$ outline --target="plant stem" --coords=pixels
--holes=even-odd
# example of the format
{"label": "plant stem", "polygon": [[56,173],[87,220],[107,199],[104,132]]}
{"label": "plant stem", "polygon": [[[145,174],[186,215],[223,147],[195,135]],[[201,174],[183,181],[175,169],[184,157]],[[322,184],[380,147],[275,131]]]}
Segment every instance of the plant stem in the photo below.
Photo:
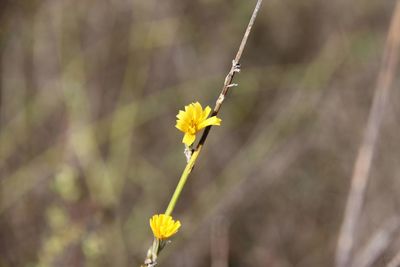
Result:
{"label": "plant stem", "polygon": [[336,251],[335,267],[347,267],[352,265],[352,254],[359,220],[364,202],[367,187],[375,149],[378,139],[382,121],[384,117],[384,113],[389,101],[393,79],[397,78],[395,75],[399,57],[400,39],[400,0],[398,0],[392,17],[387,38],[383,55],[381,69],[379,74],[367,123],[362,142],[359,149],[356,160],[354,164],[352,177],[343,219],[338,239]]}
{"label": "plant stem", "polygon": [[[236,55],[232,63],[231,68],[224,81],[223,87],[221,92],[217,100],[211,116],[217,115],[225,98],[226,95],[231,87],[235,85],[232,83],[236,72],[239,72],[240,68],[239,62],[247,42],[250,33],[260,7],[263,0],[258,0],[250,20],[245,32],[238,50]],[[173,194],[165,212],[166,215],[171,215],[180,196],[184,186],[193,168],[205,142],[212,126],[207,126],[204,130],[201,137],[199,142],[193,152],[182,174],[175,190]],[[151,260],[147,258],[143,266],[155,266],[158,250],[153,249],[153,256]],[[146,263],[147,261],[150,263]]]}
{"label": "plant stem", "polygon": [[[247,42],[250,33],[253,26],[262,2],[264,0],[258,0],[250,20],[243,37],[235,58],[232,62],[231,68],[225,79],[221,92],[216,102],[215,106],[211,115],[211,117],[217,115],[226,96],[232,84],[234,76],[238,69],[239,62]],[[165,213],[166,215],[170,215],[173,211],[177,201],[187,180],[187,179],[193,168],[196,162],[198,156],[207,138],[212,126],[210,125],[205,128],[203,132],[199,142],[196,147],[182,174],[174,193],[169,203]]]}
{"label": "plant stem", "polygon": [[181,176],[177,186],[165,212],[166,215],[171,215],[171,214],[175,207],[177,201],[187,180],[187,179],[191,172],[193,168],[199,154],[201,150],[202,146],[198,146],[194,152],[193,153],[184,170]]}
{"label": "plant stem", "polygon": [[[250,20],[245,32],[238,50],[234,59],[230,70],[226,77],[220,94],[217,100],[211,116],[215,116],[217,115],[226,96],[230,87],[231,87],[236,72],[239,65],[242,54],[247,43],[248,38],[254,23],[263,0],[258,0],[253,12]],[[197,146],[197,148],[204,145],[210,130],[212,126],[206,127],[203,133]]]}

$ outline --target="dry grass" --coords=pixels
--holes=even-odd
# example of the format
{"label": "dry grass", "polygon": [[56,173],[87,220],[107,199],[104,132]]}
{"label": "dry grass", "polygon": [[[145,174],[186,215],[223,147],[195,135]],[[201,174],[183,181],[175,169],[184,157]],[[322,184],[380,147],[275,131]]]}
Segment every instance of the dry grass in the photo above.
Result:
{"label": "dry grass", "polygon": [[[152,235],[146,221],[155,212],[162,212],[185,164],[180,146],[181,134],[173,128],[177,109],[192,101],[212,105],[253,7],[246,1],[203,0],[193,1],[118,0],[108,1],[38,1],[6,1],[0,5],[0,183],[0,266],[137,266],[142,260]],[[201,158],[175,210],[184,227],[171,246],[160,258],[160,266],[333,266],[337,241],[354,163],[367,121],[386,37],[395,3],[391,1],[357,1],[289,0],[285,1],[265,1],[243,57],[239,87],[232,90],[219,116],[223,119],[223,127],[213,130],[203,151],[208,156]],[[399,170],[400,146],[398,141],[400,108],[399,81],[395,73],[372,164],[363,208],[358,221],[352,258],[360,258],[375,234],[387,227],[388,220],[399,213]],[[398,259],[400,240],[396,231],[372,266],[383,266]]]}

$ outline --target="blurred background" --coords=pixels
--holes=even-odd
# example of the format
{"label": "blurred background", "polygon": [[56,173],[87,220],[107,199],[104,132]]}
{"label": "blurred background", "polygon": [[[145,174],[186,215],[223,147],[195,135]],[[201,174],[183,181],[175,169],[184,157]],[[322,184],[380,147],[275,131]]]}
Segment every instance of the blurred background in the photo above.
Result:
{"label": "blurred background", "polygon": [[[0,1],[0,267],[95,266],[139,266],[153,238],[148,222],[152,214],[164,211],[185,165],[181,133],[174,128],[177,111],[189,103],[197,101],[213,106],[238,47],[256,1],[230,0],[104,0],[96,1],[58,0]],[[223,121],[221,127],[214,127],[173,215],[182,222],[182,228],[159,258],[159,266],[305,266],[333,266],[335,250],[354,163],[366,123],[395,1],[265,0],[241,60],[242,72],[234,78],[239,85],[231,90],[219,114]],[[384,266],[400,249],[397,214],[400,210],[400,141],[400,102],[399,81],[396,77],[383,121],[361,218],[358,222],[354,258],[363,253],[375,234],[383,231],[391,238],[373,266]]]}

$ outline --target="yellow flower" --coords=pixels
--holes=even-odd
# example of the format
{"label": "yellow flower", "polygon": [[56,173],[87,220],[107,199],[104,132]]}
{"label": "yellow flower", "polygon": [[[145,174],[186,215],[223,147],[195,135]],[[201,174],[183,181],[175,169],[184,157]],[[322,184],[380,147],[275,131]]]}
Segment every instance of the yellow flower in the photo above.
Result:
{"label": "yellow flower", "polygon": [[150,220],[150,225],[152,230],[155,237],[161,240],[164,239],[168,238],[175,234],[178,230],[180,228],[181,224],[178,220],[174,221],[172,217],[168,215],[162,214],[158,214],[160,215],[154,215]]}
{"label": "yellow flower", "polygon": [[188,146],[194,143],[196,136],[195,136],[197,132],[206,127],[212,125],[220,125],[221,119],[214,116],[207,118],[212,110],[208,105],[203,111],[203,109],[199,102],[196,102],[185,106],[185,111],[180,110],[177,116],[178,120],[176,122],[176,126],[174,126],[185,134],[183,138],[182,142]]}

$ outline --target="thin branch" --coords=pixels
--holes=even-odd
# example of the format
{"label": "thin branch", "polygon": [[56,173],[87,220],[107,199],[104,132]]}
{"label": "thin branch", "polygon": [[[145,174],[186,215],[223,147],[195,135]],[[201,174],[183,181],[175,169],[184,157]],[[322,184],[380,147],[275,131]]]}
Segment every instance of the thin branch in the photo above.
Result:
{"label": "thin branch", "polygon": [[386,266],[387,267],[399,267],[400,265],[400,250],[394,257]]}
{"label": "thin branch", "polygon": [[375,262],[385,251],[389,246],[395,237],[400,225],[399,217],[392,217],[385,222],[381,228],[376,231],[370,239],[367,244],[364,248],[355,258],[352,265],[354,267],[368,267],[372,266]]}
{"label": "thin branch", "polygon": [[229,257],[229,227],[230,223],[225,217],[221,215],[216,217],[212,223],[211,232],[210,244],[211,252],[210,250],[211,263],[211,267],[229,267],[228,261]]}
{"label": "thin branch", "polygon": [[[230,87],[235,86],[232,82],[235,74],[240,71],[240,67],[239,62],[247,42],[250,33],[260,7],[263,0],[258,0],[250,20],[243,37],[239,48],[235,58],[232,62],[232,66],[227,76],[226,76],[222,90],[216,102],[213,112],[211,116],[215,116],[219,111],[226,95]],[[166,215],[170,215],[173,211],[182,191],[185,184],[196,162],[197,158],[201,151],[201,149],[204,144],[210,130],[211,126],[205,127],[205,129],[196,148],[188,161],[186,166],[181,176],[177,186],[173,194],[165,212]],[[143,266],[149,267],[157,265],[157,256],[161,249],[157,246],[153,246],[157,241],[155,237],[152,247],[149,248],[146,259]]]}
{"label": "thin branch", "polygon": [[[258,0],[246,30],[235,58],[232,62],[232,67],[225,79],[223,87],[221,92],[216,102],[213,112],[211,116],[215,116],[219,112],[220,108],[229,89],[232,85],[233,78],[236,72],[239,72],[239,61],[244,49],[247,42],[248,37],[250,33],[255,20],[257,16],[258,11],[263,0]],[[205,128],[198,144],[192,155],[192,158],[189,160],[181,177],[169,204],[166,210],[165,214],[170,215],[174,209],[177,201],[189,175],[194,167],[198,155],[200,154],[202,146],[203,146],[206,140],[211,127],[211,125]]]}
{"label": "thin branch", "polygon": [[[232,83],[234,78],[235,74],[240,71],[240,67],[239,63],[250,33],[253,26],[259,10],[263,0],[258,0],[250,20],[245,32],[238,50],[236,55],[233,61],[232,60],[232,65],[230,70],[226,77],[223,85],[222,90],[217,100],[211,116],[217,115],[226,96],[230,87],[237,85]],[[204,144],[206,140],[210,130],[212,126],[205,127],[205,129],[196,148],[197,149]]]}
{"label": "thin branch", "polygon": [[379,133],[381,123],[384,113],[398,60],[398,52],[400,44],[400,1],[397,1],[396,8],[390,26],[382,61],[382,66],[379,75],[367,124],[367,127],[364,133],[364,137],[357,156],[353,171],[350,190],[347,201],[344,217],[339,236],[336,253],[336,267],[347,267],[349,265],[354,243],[354,238],[357,222],[360,216],[372,161],[373,156]]}

